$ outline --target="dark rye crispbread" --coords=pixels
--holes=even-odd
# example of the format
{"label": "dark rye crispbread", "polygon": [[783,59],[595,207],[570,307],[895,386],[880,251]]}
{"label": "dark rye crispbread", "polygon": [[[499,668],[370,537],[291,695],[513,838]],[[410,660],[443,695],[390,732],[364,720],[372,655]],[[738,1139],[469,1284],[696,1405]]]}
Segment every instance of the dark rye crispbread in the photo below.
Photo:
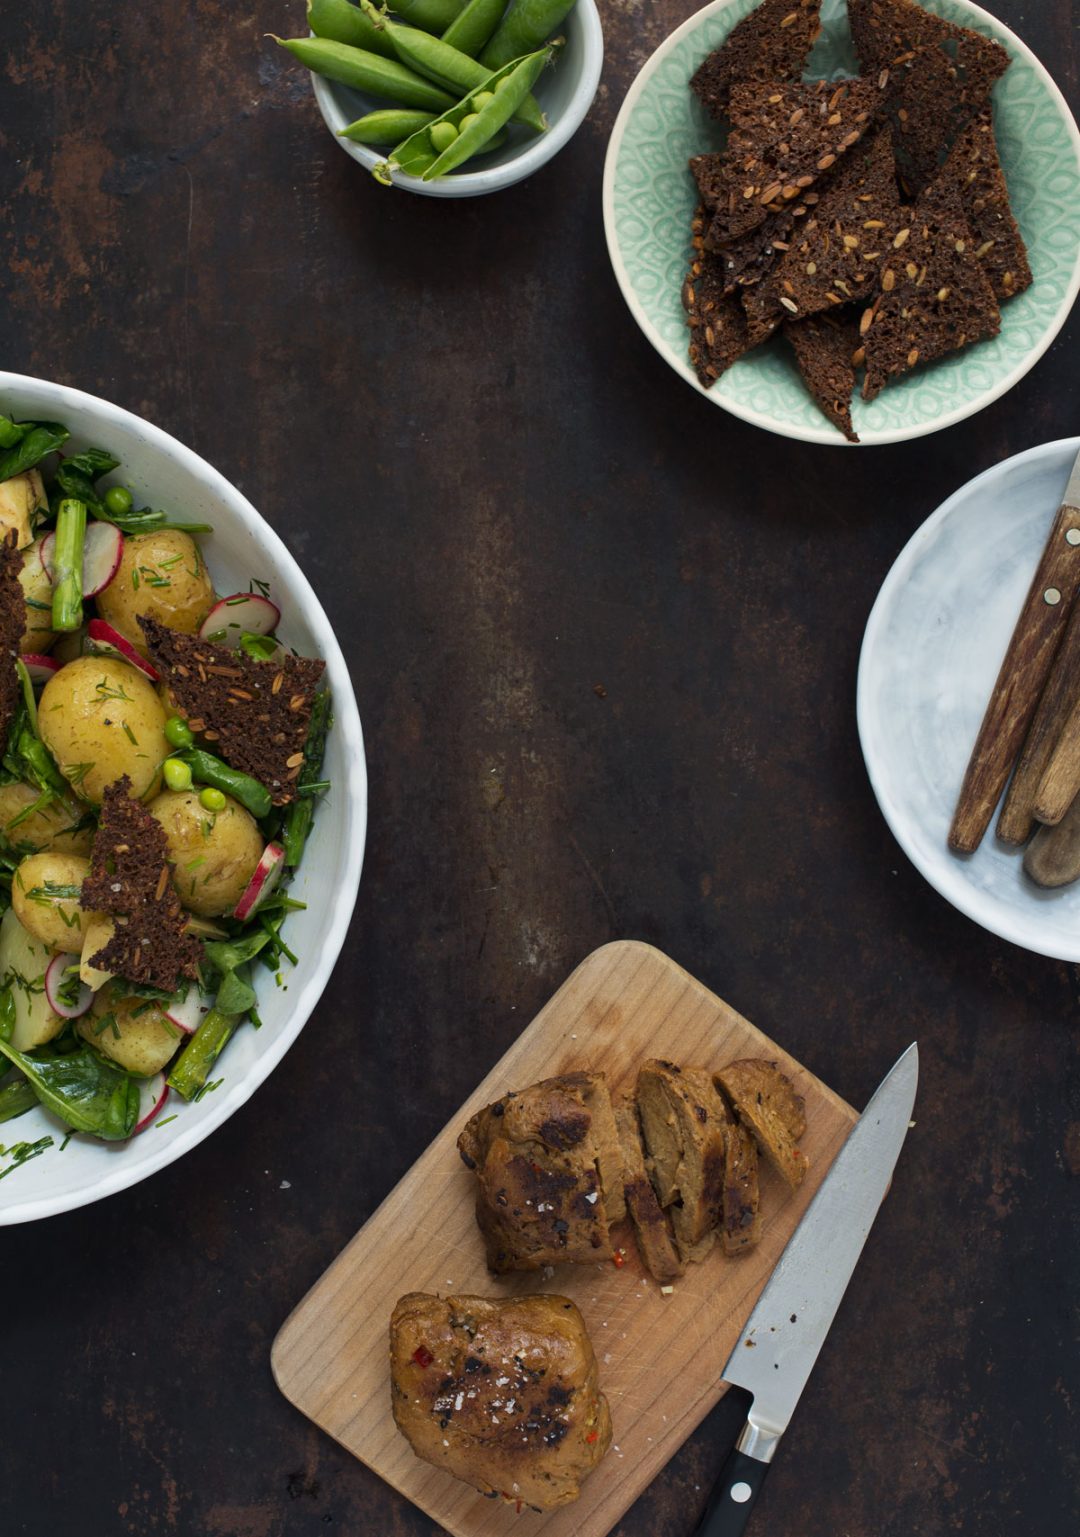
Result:
{"label": "dark rye crispbread", "polygon": [[861,318],[866,373],[862,392],[864,400],[872,401],[893,378],[976,341],[999,334],[1000,312],[988,277],[977,256],[975,241],[956,192],[934,183],[918,200],[909,223],[898,232],[882,265],[880,293]]}
{"label": "dark rye crispbread", "polygon": [[692,77],[691,88],[712,116],[722,119],[727,112],[731,87],[737,82],[792,81],[800,76],[820,28],[820,0],[764,0],[761,4],[734,27],[724,43],[707,57]]}
{"label": "dark rye crispbread", "polygon": [[807,387],[824,413],[852,443],[860,441],[852,425],[851,403],[856,381],[855,357],[860,346],[857,318],[851,313],[830,311],[784,325],[784,335],[792,346],[800,373]]}
{"label": "dark rye crispbread", "polygon": [[139,616],[149,653],[174,701],[194,731],[203,736],[230,765],[263,783],[276,806],[286,805],[295,798],[311,714],[313,698],[326,666],[323,661],[285,655],[275,662],[257,662],[245,654],[171,629],[150,618]]}
{"label": "dark rye crispbread", "polygon": [[690,268],[682,288],[682,300],[690,330],[689,357],[700,381],[706,389],[747,350],[747,327],[746,318],[738,299],[727,293],[722,256],[704,250],[703,235],[705,223],[704,210],[699,206],[692,222],[692,252]]}
{"label": "dark rye crispbread", "polygon": [[171,883],[164,828],[138,800],[130,798],[131,782],[126,775],[106,789],[91,854],[91,868],[81,887],[80,904],[85,910],[102,912],[115,918],[115,932],[107,944],[89,959],[91,965],[128,981],[174,993],[183,978],[195,979],[203,952],[199,941],[186,932],[187,918]]}
{"label": "dark rye crispbread", "polygon": [[713,219],[708,236],[712,246],[735,240],[800,198],[858,142],[870,124],[881,93],[872,80],[860,79],[795,84],[733,85],[729,109],[734,126],[724,156],[724,169],[715,176]]}
{"label": "dark rye crispbread", "polygon": [[25,624],[25,600],[19,580],[23,559],[17,547],[17,531],[10,528],[0,542],[0,755],[6,749],[8,735],[19,699],[19,682],[15,664]]}
{"label": "dark rye crispbread", "polygon": [[971,122],[956,141],[935,183],[942,188],[955,188],[976,242],[976,255],[982,264],[999,303],[1023,292],[1033,281],[1025,243],[1010,207],[1008,191],[998,155],[994,133],[991,108],[987,105]]}
{"label": "dark rye crispbread", "polygon": [[1009,66],[1009,55],[996,41],[932,15],[912,0],[849,0],[848,13],[852,35],[863,71],[879,79],[884,95],[884,106],[897,134],[896,152],[911,193],[918,192],[934,176],[952,139],[987,101],[995,83]]}

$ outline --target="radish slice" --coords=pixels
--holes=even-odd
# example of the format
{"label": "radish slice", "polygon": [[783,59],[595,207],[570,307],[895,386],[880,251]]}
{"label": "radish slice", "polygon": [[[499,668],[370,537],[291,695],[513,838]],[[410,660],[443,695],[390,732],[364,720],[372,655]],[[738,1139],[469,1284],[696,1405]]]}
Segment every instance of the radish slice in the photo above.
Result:
{"label": "radish slice", "polygon": [[164,1011],[170,1022],[186,1035],[192,1034],[209,1011],[209,1006],[203,1003],[199,988],[193,984],[182,1003],[171,1005]]}
{"label": "radish slice", "polygon": [[164,1072],[159,1072],[151,1078],[139,1083],[139,1105],[138,1118],[133,1129],[132,1136],[141,1132],[158,1116],[170,1093]]}
{"label": "radish slice", "polygon": [[120,633],[104,620],[96,618],[89,622],[86,632],[90,650],[107,654],[114,654],[137,668],[155,683],[159,681],[159,674],[149,661],[142,657],[135,649]]}
{"label": "radish slice", "polygon": [[32,654],[25,654],[20,657],[26,669],[32,683],[36,686],[41,686],[48,682],[53,675],[61,669],[61,663],[50,655]]}
{"label": "radish slice", "polygon": [[[91,521],[86,528],[83,551],[82,584],[83,596],[89,598],[95,596],[107,587],[115,576],[120,564],[123,550],[123,538],[118,528],[107,522]],[[41,542],[41,559],[51,582],[55,583],[54,555],[55,549],[55,532],[49,532]]]}
{"label": "radish slice", "polygon": [[199,638],[236,649],[243,634],[266,635],[272,634],[280,621],[281,613],[277,606],[267,598],[254,593],[239,593],[220,599],[210,610],[199,631]]}
{"label": "radish slice", "polygon": [[285,852],[277,843],[268,843],[251,879],[234,910],[233,917],[241,921],[251,917],[274,890],[279,882],[284,869]]}
{"label": "radish slice", "polygon": [[[70,954],[64,953],[55,956],[45,972],[44,984],[47,1001],[54,1013],[66,1020],[78,1018],[85,1013],[93,1001],[94,993],[90,987],[78,980],[78,958]],[[75,997],[74,1003],[68,1000]]]}

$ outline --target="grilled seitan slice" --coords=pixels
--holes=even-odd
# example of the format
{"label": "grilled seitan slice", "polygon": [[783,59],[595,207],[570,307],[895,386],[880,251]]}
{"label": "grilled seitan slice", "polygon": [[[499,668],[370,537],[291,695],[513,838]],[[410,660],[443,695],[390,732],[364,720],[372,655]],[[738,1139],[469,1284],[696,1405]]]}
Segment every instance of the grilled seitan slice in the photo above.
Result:
{"label": "grilled seitan slice", "polygon": [[722,1214],[726,1152],[725,1125],[729,1117],[707,1070],[700,1068],[685,1068],[655,1058],[642,1065],[637,1078],[637,1104],[649,1160],[648,1166],[660,1205],[670,1209],[678,1252],[684,1260],[700,1258],[710,1246]]}
{"label": "grilled seitan slice", "polygon": [[777,1063],[758,1059],[744,1059],[729,1065],[714,1075],[716,1085],[727,1096],[737,1117],[753,1134],[761,1150],[793,1190],[797,1189],[805,1176],[809,1164],[797,1144],[806,1129],[805,1104],[788,1077],[781,1071]]}
{"label": "grilled seitan slice", "polygon": [[490,1268],[496,1273],[537,1269],[562,1262],[591,1263],[613,1258],[609,1229],[625,1215],[622,1173],[622,1155],[605,1076],[576,1071],[507,1095],[473,1117],[457,1139],[462,1160],[478,1174],[477,1221],[485,1238]]}
{"label": "grilled seitan slice", "polygon": [[758,1153],[755,1140],[742,1124],[732,1120],[727,1127],[722,1217],[720,1230],[723,1249],[727,1255],[734,1256],[747,1251],[761,1241],[762,1225],[759,1209]]}
{"label": "grilled seitan slice", "polygon": [[632,1220],[642,1261],[651,1275],[661,1283],[673,1281],[683,1274],[686,1267],[675,1246],[670,1222],[660,1206],[647,1172],[638,1114],[633,1099],[628,1099],[616,1108],[616,1122],[623,1154],[623,1172],[627,1207]]}
{"label": "grilled seitan slice", "polygon": [[491,1496],[541,1511],[561,1507],[578,1498],[581,1483],[605,1455],[612,1438],[611,1412],[599,1385],[596,1356],[578,1308],[566,1297],[530,1295],[493,1299],[467,1295],[443,1297],[411,1292],[397,1302],[390,1324],[390,1357],[393,1416],[417,1456]]}
{"label": "grilled seitan slice", "polygon": [[723,44],[707,56],[691,79],[691,88],[712,116],[722,118],[727,113],[730,90],[734,83],[752,81],[784,81],[798,79],[820,30],[820,0],[765,0],[734,27]]}

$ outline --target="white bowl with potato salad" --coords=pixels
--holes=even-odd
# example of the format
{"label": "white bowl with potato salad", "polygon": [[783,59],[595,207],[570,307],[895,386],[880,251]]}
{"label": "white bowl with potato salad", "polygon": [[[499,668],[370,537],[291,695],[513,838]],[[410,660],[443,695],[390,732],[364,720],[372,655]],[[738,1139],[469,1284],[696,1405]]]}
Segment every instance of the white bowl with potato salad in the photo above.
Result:
{"label": "white bowl with potato salad", "polygon": [[360,878],[366,827],[366,777],[361,726],[344,658],[316,596],[278,536],[218,472],[166,433],[121,408],[64,386],[0,371],[0,576],[7,612],[18,608],[22,634],[7,643],[13,677],[0,685],[0,1224],[34,1220],[125,1189],[188,1152],[248,1099],[295,1040],[322,993],[345,938]]}

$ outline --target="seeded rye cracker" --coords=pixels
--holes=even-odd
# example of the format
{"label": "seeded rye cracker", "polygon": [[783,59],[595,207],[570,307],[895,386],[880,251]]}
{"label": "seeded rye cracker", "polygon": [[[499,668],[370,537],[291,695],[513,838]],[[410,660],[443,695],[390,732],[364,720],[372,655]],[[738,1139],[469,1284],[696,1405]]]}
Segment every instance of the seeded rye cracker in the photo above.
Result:
{"label": "seeded rye cracker", "polygon": [[0,543],[0,754],[6,749],[8,734],[17,707],[20,689],[15,664],[25,624],[25,600],[19,580],[23,559],[17,547],[17,531],[10,528]]}
{"label": "seeded rye cracker", "polygon": [[999,43],[928,13],[912,0],[849,0],[848,9],[850,28],[863,71],[878,80],[885,95],[885,109],[897,133],[895,151],[911,193],[917,193],[936,173],[950,141],[988,100],[994,85],[1009,65],[1009,55]]}
{"label": "seeded rye cracker", "polygon": [[139,617],[151,658],[192,729],[206,738],[232,767],[253,776],[267,788],[276,806],[294,801],[310,720],[314,693],[326,666],[322,660],[284,656],[275,662],[259,662],[238,651],[173,630],[151,618]]}
{"label": "seeded rye cracker", "polygon": [[739,300],[727,292],[722,256],[703,249],[704,209],[699,206],[692,221],[692,252],[690,268],[682,287],[682,300],[690,330],[689,357],[700,381],[706,389],[747,350],[747,321]]}
{"label": "seeded rye cracker", "polygon": [[1000,328],[1000,312],[989,279],[977,256],[975,241],[956,190],[935,183],[921,196],[912,212],[910,223],[897,232],[881,272],[881,291],[859,322],[865,350],[866,374],[862,392],[864,400],[873,401],[891,379],[976,341],[996,335]]}
{"label": "seeded rye cracker", "polygon": [[730,89],[735,82],[793,81],[801,75],[807,58],[820,31],[820,0],[766,0],[735,26],[723,44],[706,58],[690,81],[692,89],[712,116],[722,119],[727,112]]}
{"label": "seeded rye cracker", "polygon": [[140,802],[130,797],[131,781],[126,775],[106,789],[91,854],[91,868],[81,887],[80,904],[85,910],[102,912],[116,918],[115,932],[107,944],[90,959],[90,965],[136,983],[174,992],[182,978],[194,979],[203,953],[199,941],[185,932],[188,919],[171,884],[165,830]]}
{"label": "seeded rye cracker", "polygon": [[859,441],[852,424],[851,405],[856,379],[855,357],[860,346],[857,316],[843,311],[831,311],[784,324],[783,334],[792,346],[800,373],[808,389],[823,412],[852,443]]}
{"label": "seeded rye cracker", "polygon": [[867,79],[797,84],[735,85],[730,94],[730,111],[734,127],[728,142],[722,174],[716,176],[714,191],[716,202],[708,242],[714,247],[736,239],[793,203],[858,142],[870,124],[881,94],[874,82]]}
{"label": "seeded rye cracker", "polygon": [[936,182],[943,187],[955,187],[976,243],[976,255],[983,265],[999,303],[1024,291],[1033,281],[1024,240],[1010,208],[1008,190],[999,160],[994,134],[991,109],[988,104],[972,121],[957,140]]}

